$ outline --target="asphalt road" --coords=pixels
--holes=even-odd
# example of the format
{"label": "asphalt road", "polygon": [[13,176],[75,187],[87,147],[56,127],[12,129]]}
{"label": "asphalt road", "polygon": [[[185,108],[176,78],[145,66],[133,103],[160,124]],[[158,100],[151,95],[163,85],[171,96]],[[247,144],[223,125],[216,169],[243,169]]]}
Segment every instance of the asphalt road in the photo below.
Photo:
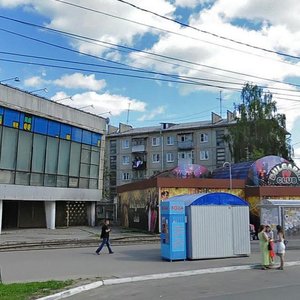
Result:
{"label": "asphalt road", "polygon": [[105,286],[67,298],[69,300],[115,300],[119,299],[126,300],[154,300],[158,299],[171,300],[194,300],[198,299],[221,300],[298,300],[300,297],[300,266],[287,267],[285,271],[273,270],[264,271],[257,269],[227,272],[169,279],[147,281],[109,286]]}
{"label": "asphalt road", "polygon": [[[96,245],[92,248],[53,249],[43,250],[18,251],[4,252],[0,252],[0,264],[2,279],[4,283],[17,282],[41,281],[54,279],[59,280],[84,278],[97,278],[101,279],[110,278],[118,278],[161,273],[222,267],[255,264],[260,263],[260,253],[255,251],[248,257],[244,257],[220,259],[185,261],[169,262],[161,260],[159,244],[146,244],[142,245],[137,245],[115,246],[113,255],[109,255],[106,248],[99,256],[95,255]],[[299,250],[291,250],[287,252],[287,260],[292,261],[299,261]]]}

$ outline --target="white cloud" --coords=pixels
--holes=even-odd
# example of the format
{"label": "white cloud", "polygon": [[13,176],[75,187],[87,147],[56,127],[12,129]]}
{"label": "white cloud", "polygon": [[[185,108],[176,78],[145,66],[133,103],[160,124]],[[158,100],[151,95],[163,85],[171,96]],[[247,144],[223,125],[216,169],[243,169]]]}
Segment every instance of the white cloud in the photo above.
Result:
{"label": "white cloud", "polygon": [[54,80],[53,82],[57,85],[65,88],[72,89],[79,89],[77,88],[83,89],[87,89],[91,90],[96,91],[103,89],[106,85],[106,84],[105,80],[96,80],[94,74],[89,75],[85,75],[80,73],[73,73],[75,74],[68,75],[64,75],[59,79]]}
{"label": "white cloud", "polygon": [[122,113],[128,110],[129,106],[131,111],[144,112],[146,107],[146,103],[136,99],[134,99],[120,95],[110,94],[109,93],[99,94],[95,92],[85,92],[87,93],[77,94],[72,96],[73,100],[72,106],[79,108],[85,106],[93,105],[94,109],[89,108],[89,110],[95,114],[99,114],[109,112],[114,116],[120,115]]}
{"label": "white cloud", "polygon": [[[90,10],[80,8],[53,1],[28,0],[10,1],[0,0],[0,6],[7,7],[23,6],[25,9],[29,8],[50,19],[48,26],[54,29],[69,32],[91,38],[95,40],[100,40],[119,44],[132,45],[134,40],[148,32],[154,32],[151,28],[143,25],[150,24],[167,29],[179,27],[178,26],[147,13],[143,12],[123,3],[115,1],[100,0],[96,1],[88,0],[83,1],[79,0],[73,0],[72,3],[90,9]],[[171,16],[177,8],[166,0],[133,0],[131,3],[166,16]],[[110,51],[98,44],[72,40],[72,44],[75,48],[93,55],[97,55]],[[128,22],[117,18],[129,19],[135,22]],[[118,17],[116,18],[112,17],[111,15]]]}
{"label": "white cloud", "polygon": [[166,111],[165,107],[164,106],[160,106],[150,111],[143,115],[139,118],[138,117],[138,121],[142,121],[151,120],[155,118],[156,116],[164,114]]}
{"label": "white cloud", "polygon": [[0,6],[11,8],[18,7],[16,6],[22,5],[29,4],[33,1],[27,0],[0,0]]}
{"label": "white cloud", "polygon": [[44,81],[41,77],[37,76],[33,76],[33,77],[28,78],[24,80],[24,85],[28,87],[35,87],[40,86],[44,84],[45,84],[45,79]]}
{"label": "white cloud", "polygon": [[209,3],[215,1],[213,0],[176,0],[175,3],[176,6],[192,8],[200,4],[204,4]]}

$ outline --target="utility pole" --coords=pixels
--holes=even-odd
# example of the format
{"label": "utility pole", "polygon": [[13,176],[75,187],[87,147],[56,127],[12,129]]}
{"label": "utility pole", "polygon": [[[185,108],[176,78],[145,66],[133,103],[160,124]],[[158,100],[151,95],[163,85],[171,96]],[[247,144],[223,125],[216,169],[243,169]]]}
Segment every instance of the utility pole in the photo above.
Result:
{"label": "utility pole", "polygon": [[127,119],[126,123],[128,126],[129,122],[129,117],[130,107],[131,103],[129,101],[128,106],[127,115]]}
{"label": "utility pole", "polygon": [[218,99],[220,102],[220,115],[222,118],[222,92],[220,89],[219,96],[219,97],[215,99]]}

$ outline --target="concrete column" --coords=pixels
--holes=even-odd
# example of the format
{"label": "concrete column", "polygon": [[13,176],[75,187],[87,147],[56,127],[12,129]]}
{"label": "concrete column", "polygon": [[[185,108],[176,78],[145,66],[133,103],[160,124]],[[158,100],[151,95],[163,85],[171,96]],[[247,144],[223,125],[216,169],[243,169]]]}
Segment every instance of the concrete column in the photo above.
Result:
{"label": "concrete column", "polygon": [[3,200],[0,200],[0,235],[2,231],[2,222],[3,208]]}
{"label": "concrete column", "polygon": [[46,219],[46,223],[47,229],[55,229],[55,225],[56,211],[56,202],[54,201],[45,201],[45,207]]}
{"label": "concrete column", "polygon": [[96,202],[88,202],[87,209],[88,225],[91,226],[95,226],[96,207]]}

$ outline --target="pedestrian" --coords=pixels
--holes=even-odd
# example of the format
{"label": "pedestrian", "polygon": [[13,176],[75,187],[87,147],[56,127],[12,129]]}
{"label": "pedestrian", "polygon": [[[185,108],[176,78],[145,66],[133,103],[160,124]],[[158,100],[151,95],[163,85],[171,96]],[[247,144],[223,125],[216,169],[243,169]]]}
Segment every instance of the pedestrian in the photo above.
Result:
{"label": "pedestrian", "polygon": [[269,255],[268,244],[269,240],[267,235],[266,233],[266,229],[265,225],[260,225],[258,233],[259,242],[260,246],[262,265],[261,269],[264,270],[268,269],[270,268],[269,264],[270,265]]}
{"label": "pedestrian", "polygon": [[284,241],[285,243],[285,238],[283,230],[281,226],[279,225],[276,226],[277,232],[276,249],[276,255],[279,256],[280,260],[280,266],[276,269],[281,270],[285,269],[284,268],[284,261],[285,251],[286,247]]}
{"label": "pedestrian", "polygon": [[101,234],[100,238],[102,238],[102,241],[98,248],[97,247],[96,253],[98,256],[105,244],[107,247],[110,255],[114,253],[111,248],[109,238],[109,234],[111,230],[111,229],[109,225],[109,221],[110,220],[106,219],[102,227]]}
{"label": "pedestrian", "polygon": [[267,235],[269,240],[268,244],[269,256],[270,261],[270,265],[273,265],[274,263],[275,254],[274,247],[275,246],[274,241],[274,234],[272,230],[270,225],[267,224],[266,227],[266,235]]}

